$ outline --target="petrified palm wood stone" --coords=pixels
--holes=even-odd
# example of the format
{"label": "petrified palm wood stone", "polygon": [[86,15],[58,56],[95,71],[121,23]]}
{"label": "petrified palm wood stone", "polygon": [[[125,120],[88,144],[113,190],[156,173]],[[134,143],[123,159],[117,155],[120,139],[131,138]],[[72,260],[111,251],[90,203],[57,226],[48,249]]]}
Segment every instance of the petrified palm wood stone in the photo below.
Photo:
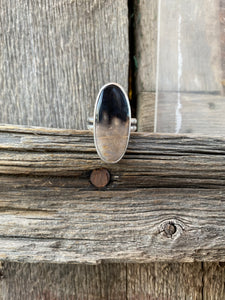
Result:
{"label": "petrified palm wood stone", "polygon": [[119,161],[123,156],[126,150],[129,141],[131,122],[131,114],[129,102],[128,98],[125,92],[122,87],[115,83],[111,83],[102,87],[97,97],[95,106],[94,121],[94,136],[95,144],[98,154],[102,160],[108,163],[115,163]]}

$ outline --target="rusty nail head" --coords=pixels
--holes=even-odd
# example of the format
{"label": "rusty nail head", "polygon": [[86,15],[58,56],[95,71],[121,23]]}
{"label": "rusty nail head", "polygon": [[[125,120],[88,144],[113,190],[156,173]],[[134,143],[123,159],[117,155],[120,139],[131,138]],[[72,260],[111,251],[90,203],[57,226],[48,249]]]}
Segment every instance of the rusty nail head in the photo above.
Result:
{"label": "rusty nail head", "polygon": [[92,171],[90,176],[90,180],[93,185],[98,188],[102,188],[106,186],[109,183],[110,179],[110,174],[108,170],[104,168],[100,168]]}

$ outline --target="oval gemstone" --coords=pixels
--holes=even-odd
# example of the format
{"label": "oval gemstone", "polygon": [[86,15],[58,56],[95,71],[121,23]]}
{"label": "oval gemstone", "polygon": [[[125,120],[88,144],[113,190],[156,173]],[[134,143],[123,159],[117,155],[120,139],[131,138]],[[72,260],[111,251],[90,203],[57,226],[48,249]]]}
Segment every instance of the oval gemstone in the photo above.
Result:
{"label": "oval gemstone", "polygon": [[131,123],[131,114],[129,102],[128,98],[122,87],[115,83],[111,83],[102,87],[98,95],[95,106],[94,123],[94,136],[95,144],[98,154],[102,160],[108,163],[115,163],[119,161],[123,156],[127,148],[129,140]]}

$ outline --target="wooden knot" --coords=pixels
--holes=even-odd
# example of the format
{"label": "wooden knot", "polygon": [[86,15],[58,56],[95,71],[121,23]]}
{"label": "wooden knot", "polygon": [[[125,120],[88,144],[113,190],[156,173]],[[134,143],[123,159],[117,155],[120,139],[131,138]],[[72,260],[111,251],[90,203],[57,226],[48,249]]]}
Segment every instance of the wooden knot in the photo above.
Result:
{"label": "wooden knot", "polygon": [[90,176],[90,180],[93,185],[98,188],[102,188],[106,186],[109,183],[110,179],[110,174],[108,170],[104,168],[100,168],[92,171]]}
{"label": "wooden knot", "polygon": [[175,234],[177,230],[176,226],[173,222],[169,222],[165,224],[164,227],[164,232],[166,235],[166,236],[170,237],[174,234]]}

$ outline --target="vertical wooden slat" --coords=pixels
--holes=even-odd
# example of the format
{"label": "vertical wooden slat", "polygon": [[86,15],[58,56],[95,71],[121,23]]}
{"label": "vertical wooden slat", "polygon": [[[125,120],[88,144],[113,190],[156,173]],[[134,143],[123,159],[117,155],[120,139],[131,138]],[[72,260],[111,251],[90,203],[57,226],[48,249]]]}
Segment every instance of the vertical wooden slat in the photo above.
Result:
{"label": "vertical wooden slat", "polygon": [[160,10],[158,53],[157,103],[156,124],[156,131],[160,132],[183,133],[224,134],[224,98],[221,92],[222,90],[221,50],[220,31],[223,32],[224,28],[220,22],[220,3],[216,0],[186,0],[181,3],[179,0],[161,1]]}
{"label": "vertical wooden slat", "polygon": [[[202,264],[194,263],[189,265],[175,264],[147,264],[143,266],[133,266],[128,272],[128,277],[130,281],[128,292],[130,299],[142,299],[169,299],[224,299],[224,270],[218,267],[218,263]],[[158,1],[138,0],[134,2],[136,6],[135,15],[135,26],[136,53],[135,57],[137,70],[136,69],[138,105],[138,127],[139,131],[146,131],[150,132],[154,130],[155,88],[156,84],[157,44],[157,35]],[[186,124],[183,132],[210,133],[217,132],[221,133],[224,129],[224,98],[215,95],[204,97],[198,95],[192,100],[192,104],[189,100],[187,107],[183,109],[190,115],[189,124]],[[224,17],[224,0],[220,0],[220,18],[221,50],[222,54],[221,61],[222,69],[224,65]],[[165,124],[165,132],[174,132],[169,127],[173,121],[175,113],[172,109],[169,102],[166,106],[160,105],[158,109],[167,111],[168,115]],[[205,123],[199,124],[199,120],[193,121],[192,118],[194,112],[201,113],[205,118]],[[210,0],[209,5],[218,5],[218,1]],[[202,102],[202,97],[205,102],[203,109],[198,107]],[[202,12],[208,12],[204,1]],[[221,58],[218,56],[212,58],[218,62]],[[164,275],[163,268],[171,270]],[[168,29],[167,34],[168,40],[171,33]],[[189,6],[191,1],[185,1]],[[214,50],[215,55],[215,46],[211,44]],[[167,51],[166,44],[163,50]],[[192,106],[198,104],[196,109]],[[171,95],[172,100],[176,95]],[[165,0],[163,4],[169,4]],[[166,27],[167,18],[164,21]],[[224,81],[218,83],[224,85]],[[192,97],[192,95],[186,97]]]}
{"label": "vertical wooden slat", "polygon": [[[104,84],[110,81],[119,82],[127,91],[128,85],[128,66],[129,60],[128,37],[128,9],[126,0],[69,0],[61,1],[49,0],[27,1],[17,0],[13,1],[1,0],[0,5],[0,27],[1,31],[0,40],[1,49],[0,56],[0,123],[6,123],[52,127],[82,129],[86,128],[87,116],[92,115],[95,99],[99,88]],[[61,299],[125,299],[126,278],[125,273],[127,267],[123,264],[106,264],[98,266],[73,265],[29,264],[18,264],[8,262],[3,269],[4,276],[1,280],[1,299],[10,300]]]}
{"label": "vertical wooden slat", "polygon": [[37,299],[50,300],[61,300],[65,299],[74,300],[89,299],[93,300],[104,299],[122,300],[126,299],[126,268],[125,264],[111,264],[89,265],[43,264],[29,264],[5,263],[4,268],[4,275],[5,277],[2,289],[2,299],[7,300],[11,299],[16,300],[33,300]]}
{"label": "vertical wooden slat", "polygon": [[98,91],[103,84],[112,81],[120,83],[127,90],[128,74],[128,16],[127,1],[97,0],[56,1],[52,0],[26,1],[17,0],[13,1],[1,0],[0,27],[1,31],[0,40],[1,51],[0,56],[0,123],[6,123],[80,129],[85,129],[88,114],[92,114],[95,100]]}
{"label": "vertical wooden slat", "polygon": [[156,0],[148,1],[150,0],[135,0],[135,58],[134,56],[136,67],[136,87],[138,104],[137,107],[138,129],[140,131],[144,131],[153,132],[154,130],[155,95],[156,79],[157,46],[157,31],[158,9],[158,1]]}
{"label": "vertical wooden slat", "polygon": [[177,263],[153,263],[149,264],[128,264],[128,270],[127,274],[128,280],[128,286],[127,299],[132,300],[138,299],[141,300],[162,299],[169,300],[177,299],[200,300],[202,299],[202,272],[201,263],[183,263],[185,264]]}
{"label": "vertical wooden slat", "polygon": [[203,280],[204,284],[203,297],[204,300],[221,300],[225,299],[225,265],[222,261],[221,263],[217,262],[219,263],[204,263],[204,273]]}

